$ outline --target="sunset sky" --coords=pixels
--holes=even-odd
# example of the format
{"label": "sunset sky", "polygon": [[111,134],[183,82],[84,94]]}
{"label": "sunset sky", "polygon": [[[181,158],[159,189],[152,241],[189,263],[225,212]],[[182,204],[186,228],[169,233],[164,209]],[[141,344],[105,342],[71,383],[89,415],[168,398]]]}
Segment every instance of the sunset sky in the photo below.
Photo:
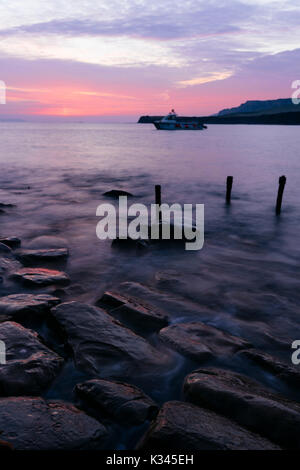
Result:
{"label": "sunset sky", "polygon": [[141,114],[166,114],[172,106],[181,114],[202,115],[214,113],[225,107],[235,106],[249,99],[263,99],[286,98],[291,96],[291,82],[300,78],[300,0],[245,0],[241,1],[229,0],[202,1],[178,0],[52,0],[48,2],[39,0],[0,0],[0,79],[6,83],[7,105],[0,105],[0,118],[15,117],[34,119],[77,119],[81,116],[101,119],[134,120]]}

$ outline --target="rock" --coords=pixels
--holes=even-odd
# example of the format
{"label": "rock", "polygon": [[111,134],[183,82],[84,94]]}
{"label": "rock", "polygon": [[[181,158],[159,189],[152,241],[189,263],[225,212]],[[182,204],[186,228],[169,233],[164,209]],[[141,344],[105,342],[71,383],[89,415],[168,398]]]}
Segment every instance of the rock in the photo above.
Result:
{"label": "rock", "polygon": [[144,329],[158,330],[168,325],[168,319],[167,315],[140,301],[140,300],[127,297],[111,292],[105,292],[101,299],[98,301],[100,305],[109,310],[110,314],[116,317],[126,324],[140,327]]}
{"label": "rock", "polygon": [[138,387],[121,382],[115,382],[106,380],[94,379],[77,385],[74,390],[82,400],[97,410],[104,412],[108,415],[112,416],[116,421],[127,424],[141,424],[148,420],[153,418],[158,413],[158,407],[155,402],[142,391]]}
{"label": "rock", "polygon": [[146,370],[148,366],[156,367],[164,365],[164,355],[155,350],[147,341],[130,330],[113,318],[102,309],[78,302],[68,302],[60,305],[52,309],[51,313],[65,334],[67,343],[72,349],[76,366],[81,369],[89,373],[99,375],[103,370],[104,365],[108,363],[110,366],[110,370],[121,371],[123,376],[134,371],[139,373]]}
{"label": "rock", "polygon": [[48,249],[39,249],[35,250],[27,249],[19,250],[16,254],[17,258],[24,264],[29,265],[41,262],[58,261],[66,259],[68,256],[68,249],[64,248],[50,248]]}
{"label": "rock", "polygon": [[50,248],[54,248],[58,249],[67,247],[68,243],[66,239],[59,237],[48,235],[42,235],[44,236],[40,236],[33,239],[29,242],[27,242],[27,248],[34,249],[44,249],[48,250]]}
{"label": "rock", "polygon": [[11,395],[37,395],[47,388],[59,372],[63,363],[63,359],[44,345],[39,339],[37,333],[25,328],[14,322],[5,322],[0,324],[0,340],[4,341],[6,348],[6,364],[0,365],[0,395],[4,396]]}
{"label": "rock", "polygon": [[54,270],[50,269],[40,268],[24,268],[15,272],[12,276],[16,278],[27,284],[39,286],[44,286],[52,284],[60,284],[65,285],[69,283],[69,278],[67,274],[61,271]]}
{"label": "rock", "polygon": [[5,441],[0,440],[0,451],[9,451],[13,450],[12,446],[7,442]]}
{"label": "rock", "polygon": [[10,247],[5,244],[0,242],[0,254],[10,254],[12,251]]}
{"label": "rock", "polygon": [[117,238],[112,241],[112,247],[115,248],[122,250],[128,251],[129,250],[133,250],[142,251],[149,248],[149,242],[148,240],[138,239],[133,239],[129,237],[125,239],[123,239]]}
{"label": "rock", "polygon": [[46,401],[41,398],[17,397],[0,399],[0,430],[2,430],[1,438],[11,444],[14,450],[89,450],[102,448],[104,447],[107,434],[106,428],[100,423],[72,405],[59,402]]}
{"label": "rock", "polygon": [[110,291],[106,291],[97,303],[97,305],[102,306],[109,310],[119,307],[127,303],[128,301],[128,297],[124,295]]}
{"label": "rock", "polygon": [[159,333],[160,337],[178,351],[196,361],[201,361],[220,356],[229,356],[242,349],[249,346],[248,342],[238,337],[230,335],[218,329],[201,322],[193,322],[189,323],[180,323],[169,326],[163,329]]}
{"label": "rock", "polygon": [[239,356],[240,355],[254,362],[265,370],[271,373],[281,380],[292,386],[296,387],[300,390],[300,371],[297,367],[281,361],[278,359],[268,354],[258,350],[254,349],[250,349],[239,352]]}
{"label": "rock", "polygon": [[49,312],[50,308],[56,305],[60,302],[59,298],[50,295],[44,294],[15,294],[7,296],[0,298],[0,319],[2,315],[10,317],[15,320],[23,317],[41,315],[45,313]]}
{"label": "rock", "polygon": [[133,197],[134,196],[130,193],[126,191],[122,190],[111,190],[106,192],[102,195],[113,198],[119,198],[121,196]]}
{"label": "rock", "polygon": [[21,242],[21,241],[19,238],[15,237],[0,237],[0,243],[4,244],[11,248],[14,248],[20,246]]}
{"label": "rock", "polygon": [[140,443],[137,448],[144,451],[155,450],[178,451],[178,449],[187,451],[208,450],[273,450],[279,448],[267,440],[244,429],[235,423],[208,410],[186,403],[174,401],[165,403],[162,408],[157,417]]}
{"label": "rock", "polygon": [[254,381],[240,374],[229,371],[210,368],[212,369],[200,369],[188,375],[184,383],[184,393],[187,400],[197,405],[205,407],[229,417],[245,427],[266,437],[276,443],[287,448],[300,448],[300,405],[290,401],[279,395],[270,392]]}
{"label": "rock", "polygon": [[14,204],[6,203],[0,203],[0,208],[11,208],[16,206]]}

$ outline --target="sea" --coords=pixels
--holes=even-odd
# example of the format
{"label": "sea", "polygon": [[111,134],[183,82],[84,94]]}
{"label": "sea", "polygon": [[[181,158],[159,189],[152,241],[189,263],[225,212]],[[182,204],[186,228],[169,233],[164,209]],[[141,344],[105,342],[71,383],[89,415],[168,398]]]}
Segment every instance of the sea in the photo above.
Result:
{"label": "sea", "polygon": [[[291,366],[292,342],[300,339],[300,136],[298,126],[238,125],[209,125],[205,131],[158,131],[150,124],[117,124],[1,122],[0,175],[0,204],[12,204],[0,213],[0,235],[21,237],[23,249],[59,245],[69,247],[70,256],[63,268],[71,278],[71,284],[59,292],[63,301],[77,300],[94,305],[106,290],[122,291],[139,298],[168,313],[171,323],[200,321],[247,340],[256,348],[276,356]],[[96,237],[97,207],[104,203],[118,204],[117,200],[107,198],[103,193],[113,190],[123,190],[131,193],[130,203],[142,203],[149,207],[155,200],[155,185],[161,185],[162,202],[170,204],[204,204],[204,244],[201,250],[187,251],[180,245],[157,245],[135,250],[112,246],[111,240],[101,240]],[[172,365],[165,375],[146,380],[132,376],[131,381],[143,387],[146,392],[159,402],[182,398],[182,380],[186,374],[198,366],[179,354],[174,353]],[[270,374],[236,358],[230,358],[217,365],[245,373],[272,389],[295,398],[292,392]],[[85,376],[68,360],[61,374],[46,394],[48,398],[72,401],[72,386]],[[280,217],[274,213],[280,175],[287,177]],[[24,288],[12,282],[0,286],[0,295],[21,292]],[[225,203],[226,177],[233,176],[232,200],[230,205]],[[118,440],[119,449],[133,446],[135,433]],[[158,345],[158,337],[154,333],[148,340]],[[114,371],[104,370],[105,377],[114,377]],[[51,339],[50,333],[41,329],[40,333]],[[118,379],[123,379],[122,371],[118,371]]]}

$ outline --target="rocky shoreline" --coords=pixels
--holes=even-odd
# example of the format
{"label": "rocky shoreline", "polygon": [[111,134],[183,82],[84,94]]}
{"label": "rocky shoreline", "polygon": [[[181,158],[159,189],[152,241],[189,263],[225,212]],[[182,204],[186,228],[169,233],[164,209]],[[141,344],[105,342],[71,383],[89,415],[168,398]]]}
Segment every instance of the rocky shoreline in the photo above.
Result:
{"label": "rocky shoreline", "polygon": [[[147,450],[258,449],[300,449],[300,405],[247,376],[248,365],[268,374],[276,381],[297,393],[300,382],[300,370],[257,348],[249,341],[201,321],[181,322],[172,318],[172,308],[161,308],[144,301],[141,288],[136,289],[141,295],[133,295],[134,288],[126,283],[117,290],[106,290],[93,305],[75,300],[63,302],[64,288],[73,281],[61,268],[72,253],[53,238],[49,246],[23,249],[20,238],[3,233],[0,239],[0,339],[6,344],[6,364],[0,364],[0,445],[7,449],[37,450],[48,449],[120,449],[120,433],[126,433],[132,437],[127,447]],[[154,398],[166,375],[177,366],[181,359],[190,361],[182,384],[182,399],[159,402]],[[68,363],[77,371],[72,402],[48,398],[47,393],[65,368]],[[147,391],[136,385],[141,377],[147,385]],[[241,373],[230,367],[230,364],[240,364]]]}

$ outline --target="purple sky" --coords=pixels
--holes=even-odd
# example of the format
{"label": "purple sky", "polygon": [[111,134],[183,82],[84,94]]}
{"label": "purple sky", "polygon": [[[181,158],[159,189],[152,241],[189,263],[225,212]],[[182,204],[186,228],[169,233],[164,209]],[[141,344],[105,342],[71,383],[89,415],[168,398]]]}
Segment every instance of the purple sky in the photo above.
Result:
{"label": "purple sky", "polygon": [[249,0],[189,1],[102,0],[98,2],[87,0],[78,1],[54,0],[47,2],[39,0],[0,0],[0,79],[5,82],[7,90],[7,104],[0,106],[0,118],[29,116],[33,119],[74,118],[81,116],[101,117],[107,119],[134,120],[139,114],[164,114],[173,106],[181,114],[201,115],[214,113],[223,108],[235,106],[249,99],[268,99],[291,96],[291,83],[300,78],[300,1]]}

